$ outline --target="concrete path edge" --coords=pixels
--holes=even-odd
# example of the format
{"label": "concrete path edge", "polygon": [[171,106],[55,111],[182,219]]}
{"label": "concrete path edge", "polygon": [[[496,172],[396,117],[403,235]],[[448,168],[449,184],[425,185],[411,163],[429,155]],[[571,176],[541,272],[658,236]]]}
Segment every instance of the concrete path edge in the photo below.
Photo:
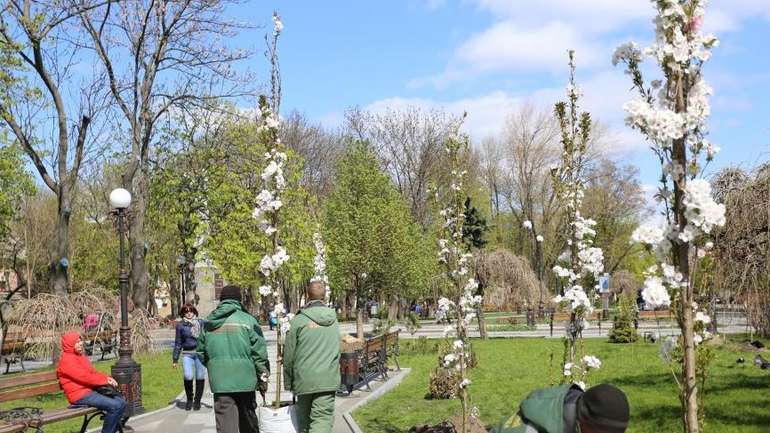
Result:
{"label": "concrete path edge", "polygon": [[363,432],[354,419],[352,415],[352,412],[364,405],[379,398],[386,393],[396,387],[411,370],[410,368],[402,368],[396,375],[392,376],[382,385],[342,414],[342,416],[352,433],[363,433]]}

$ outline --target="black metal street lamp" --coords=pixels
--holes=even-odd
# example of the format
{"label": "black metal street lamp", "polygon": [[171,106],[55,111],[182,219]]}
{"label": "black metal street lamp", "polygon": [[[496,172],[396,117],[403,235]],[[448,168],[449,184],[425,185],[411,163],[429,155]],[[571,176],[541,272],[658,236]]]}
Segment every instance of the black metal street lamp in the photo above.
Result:
{"label": "black metal street lamp", "polygon": [[180,281],[179,296],[179,306],[180,308],[185,305],[186,293],[186,280],[185,267],[186,259],[184,255],[179,255],[177,258],[177,262]]}
{"label": "black metal street lamp", "polygon": [[109,198],[114,214],[117,218],[120,242],[119,243],[119,279],[121,323],[120,330],[119,359],[111,370],[111,374],[118,384],[118,387],[128,403],[125,416],[133,416],[143,413],[144,409],[142,403],[141,366],[132,359],[133,348],[131,342],[131,331],[128,320],[128,275],[125,263],[125,256],[124,251],[126,231],[125,221],[126,211],[131,202],[131,194],[125,189],[119,188],[112,191]]}

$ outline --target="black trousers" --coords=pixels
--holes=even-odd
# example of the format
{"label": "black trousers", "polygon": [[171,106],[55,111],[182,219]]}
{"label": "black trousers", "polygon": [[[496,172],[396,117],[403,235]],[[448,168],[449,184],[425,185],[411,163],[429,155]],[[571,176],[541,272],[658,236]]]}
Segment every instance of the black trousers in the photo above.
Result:
{"label": "black trousers", "polygon": [[214,393],[214,408],[217,433],[258,433],[258,424],[256,412],[256,394],[253,390],[252,392],[225,393]]}

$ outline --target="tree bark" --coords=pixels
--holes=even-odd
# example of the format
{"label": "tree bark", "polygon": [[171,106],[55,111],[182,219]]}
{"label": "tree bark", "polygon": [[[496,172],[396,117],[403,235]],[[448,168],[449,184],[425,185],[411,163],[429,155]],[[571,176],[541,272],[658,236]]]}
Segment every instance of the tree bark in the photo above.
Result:
{"label": "tree bark", "polygon": [[130,273],[132,296],[135,308],[147,309],[148,301],[148,284],[149,278],[145,258],[146,253],[145,246],[144,221],[147,203],[147,190],[145,177],[143,171],[140,169],[134,178],[136,187],[131,189],[134,191],[131,209],[132,211],[129,220],[129,237],[130,259],[131,268]]}
{"label": "tree bark", "polygon": [[480,307],[478,309],[477,316],[480,338],[483,339],[487,339],[487,333],[485,325],[485,321],[483,309],[484,308]]}
{"label": "tree bark", "polygon": [[399,301],[395,296],[391,301],[389,306],[388,317],[388,321],[396,322],[398,315],[400,302]]}
{"label": "tree bark", "polygon": [[355,306],[356,310],[356,324],[357,338],[364,340],[364,310],[365,306],[360,297],[357,297]]}
{"label": "tree bark", "polygon": [[[673,244],[674,265],[682,275],[686,286],[681,289],[681,310],[680,325],[682,333],[684,354],[683,359],[682,401],[684,412],[684,426],[687,433],[699,433],[696,367],[696,358],[694,336],[694,322],[693,311],[694,293],[690,276],[689,261],[690,243],[677,239]],[[683,202],[687,175],[683,173],[679,179],[674,178],[674,211],[675,221],[682,232],[688,222],[685,215],[685,206]],[[687,111],[686,103],[684,97],[686,90],[686,78],[679,72],[673,82],[675,94],[676,112],[683,113]],[[672,153],[673,164],[680,165],[683,169],[687,167],[687,151],[684,137],[673,142]]]}
{"label": "tree bark", "polygon": [[69,221],[71,212],[70,201],[70,191],[61,184],[58,193],[59,193],[57,223],[55,230],[55,236],[49,248],[50,263],[49,264],[49,287],[51,293],[60,296],[66,296],[69,290],[68,256],[69,246]]}

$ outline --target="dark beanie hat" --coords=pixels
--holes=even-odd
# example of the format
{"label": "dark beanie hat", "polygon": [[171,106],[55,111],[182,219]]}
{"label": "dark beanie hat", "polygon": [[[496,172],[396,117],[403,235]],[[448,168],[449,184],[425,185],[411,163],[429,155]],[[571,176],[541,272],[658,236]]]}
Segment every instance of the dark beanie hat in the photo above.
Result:
{"label": "dark beanie hat", "polygon": [[242,299],[241,293],[241,289],[237,286],[231,285],[223,287],[221,292],[219,300],[222,301],[230,299],[239,301],[239,303]]}
{"label": "dark beanie hat", "polygon": [[601,384],[587,390],[577,402],[577,420],[585,426],[598,433],[624,433],[628,424],[629,416],[629,406],[628,401],[625,395],[620,389],[608,384]]}

